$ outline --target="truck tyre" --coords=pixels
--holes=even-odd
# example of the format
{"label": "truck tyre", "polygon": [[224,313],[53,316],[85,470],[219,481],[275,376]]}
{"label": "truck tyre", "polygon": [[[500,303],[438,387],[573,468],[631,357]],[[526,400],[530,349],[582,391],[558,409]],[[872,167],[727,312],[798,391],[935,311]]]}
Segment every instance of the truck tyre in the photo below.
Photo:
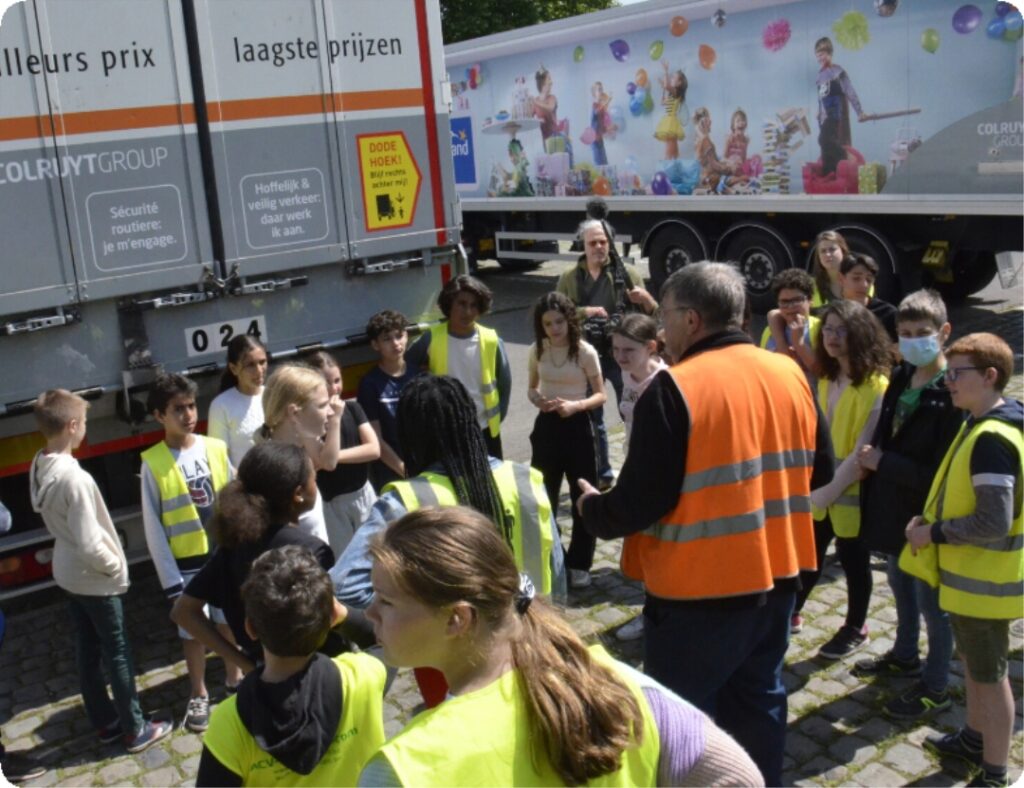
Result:
{"label": "truck tyre", "polygon": [[659,230],[650,243],[648,255],[652,290],[652,294],[657,298],[666,279],[675,271],[692,262],[697,262],[705,259],[706,253],[699,237],[695,231],[681,225],[673,224]]}
{"label": "truck tyre", "polygon": [[968,296],[979,292],[989,285],[997,274],[997,267],[994,253],[990,251],[957,250],[950,265],[953,276],[953,282],[941,282],[933,281],[929,284],[937,289],[947,303],[954,304],[963,303]]}
{"label": "truck tyre", "polygon": [[771,281],[782,269],[794,267],[794,259],[791,251],[779,236],[765,229],[754,227],[749,227],[737,232],[728,239],[724,246],[724,253],[720,257],[721,261],[736,265],[745,278],[747,291],[752,310],[762,315],[775,306],[775,299],[771,289]]}

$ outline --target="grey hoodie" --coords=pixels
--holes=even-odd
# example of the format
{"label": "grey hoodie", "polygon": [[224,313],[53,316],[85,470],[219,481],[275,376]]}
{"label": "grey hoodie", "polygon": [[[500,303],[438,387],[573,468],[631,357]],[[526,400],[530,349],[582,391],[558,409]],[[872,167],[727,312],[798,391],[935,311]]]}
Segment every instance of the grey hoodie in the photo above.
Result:
{"label": "grey hoodie", "polygon": [[129,585],[127,561],[114,526],[95,481],[70,454],[38,452],[34,459],[30,474],[31,497],[34,510],[41,515],[48,530],[55,538],[52,573],[58,586],[71,593],[87,596],[109,596],[124,593]]}

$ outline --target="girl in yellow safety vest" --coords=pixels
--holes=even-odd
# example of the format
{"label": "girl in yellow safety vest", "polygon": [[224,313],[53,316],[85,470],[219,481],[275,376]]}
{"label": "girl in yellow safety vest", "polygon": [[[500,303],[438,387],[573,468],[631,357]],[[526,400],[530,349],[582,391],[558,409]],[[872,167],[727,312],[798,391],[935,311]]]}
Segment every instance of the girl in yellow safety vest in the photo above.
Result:
{"label": "girl in yellow safety vest", "polygon": [[820,576],[827,547],[835,535],[837,554],[847,579],[848,605],[845,624],[817,653],[825,659],[840,659],[862,648],[868,641],[866,618],[872,587],[869,552],[860,539],[859,472],[856,460],[861,446],[870,442],[878,419],[892,361],[891,345],[881,323],[864,307],[854,301],[835,301],[822,311],[821,341],[814,350],[820,375],[817,387],[818,404],[828,420],[837,463],[832,481],[810,493],[815,522],[815,539],[819,569],[801,574],[802,590],[798,596],[792,628],[798,631],[802,623],[800,610]]}
{"label": "girl in yellow safety vest", "polygon": [[394,666],[429,666],[442,670],[450,688],[447,700],[417,716],[402,732],[381,748],[361,774],[359,785],[615,785],[764,784],[750,757],[705,715],[652,680],[614,659],[599,647],[588,649],[572,629],[536,596],[528,578],[518,572],[511,553],[494,524],[473,509],[452,507],[418,509],[386,529],[372,546],[375,599],[368,611],[386,662]]}

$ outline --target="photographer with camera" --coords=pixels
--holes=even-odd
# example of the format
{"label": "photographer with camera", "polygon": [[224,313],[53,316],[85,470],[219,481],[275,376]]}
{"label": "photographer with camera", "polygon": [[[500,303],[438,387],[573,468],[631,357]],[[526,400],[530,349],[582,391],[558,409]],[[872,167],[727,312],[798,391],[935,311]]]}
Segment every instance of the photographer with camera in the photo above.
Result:
{"label": "photographer with camera", "polygon": [[[656,300],[644,287],[642,278],[635,268],[625,266],[610,240],[613,235],[605,222],[599,219],[587,219],[579,227],[578,236],[583,241],[584,251],[575,267],[562,273],[555,290],[569,297],[576,305],[585,340],[595,347],[599,353],[602,377],[613,385],[618,403],[622,395],[622,372],[612,356],[610,338],[613,330],[628,312],[654,313],[658,306]],[[608,442],[602,407],[590,411],[598,439],[598,470],[600,490],[610,487],[614,478],[608,457]]]}

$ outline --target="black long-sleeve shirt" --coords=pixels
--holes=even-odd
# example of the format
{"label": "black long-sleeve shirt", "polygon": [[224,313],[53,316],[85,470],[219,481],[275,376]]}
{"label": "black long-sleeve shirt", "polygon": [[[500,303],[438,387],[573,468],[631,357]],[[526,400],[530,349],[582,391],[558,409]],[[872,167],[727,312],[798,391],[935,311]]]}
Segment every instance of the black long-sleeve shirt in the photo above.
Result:
{"label": "black long-sleeve shirt", "polygon": [[[685,473],[686,453],[690,431],[690,416],[682,395],[668,371],[659,372],[636,404],[629,449],[615,486],[607,493],[585,499],[583,506],[584,527],[595,536],[606,539],[618,538],[640,532],[672,511],[677,504]],[[811,490],[831,480],[834,468],[834,455],[828,426],[815,401],[818,414]],[[751,342],[750,338],[740,330],[729,330],[712,335],[697,342],[684,354],[685,358],[700,352]]]}

